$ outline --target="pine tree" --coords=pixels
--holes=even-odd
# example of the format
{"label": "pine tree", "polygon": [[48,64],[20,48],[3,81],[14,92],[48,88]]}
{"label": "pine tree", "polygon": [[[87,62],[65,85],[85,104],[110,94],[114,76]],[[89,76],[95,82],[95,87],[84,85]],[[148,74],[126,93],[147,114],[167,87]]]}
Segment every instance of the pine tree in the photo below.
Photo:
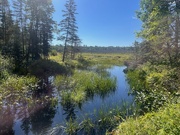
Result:
{"label": "pine tree", "polygon": [[[76,46],[79,41],[80,41],[78,35],[77,36],[78,27],[76,25],[76,20],[75,15],[77,14],[76,11],[76,5],[74,1],[75,0],[67,0],[65,6],[66,10],[63,10],[64,14],[63,15],[64,19],[59,23],[61,24],[59,24],[61,28],[60,29],[61,34],[59,38],[62,41],[64,41],[64,48],[62,61],[64,62],[65,61],[65,57],[67,57],[68,53],[68,51],[74,51],[74,46]],[[71,50],[68,50],[69,49]]]}
{"label": "pine tree", "polygon": [[0,40],[0,49],[2,54],[5,55],[10,56],[11,54],[12,44],[13,28],[12,12],[11,12],[8,0],[1,0],[0,5],[0,33],[1,33]]}

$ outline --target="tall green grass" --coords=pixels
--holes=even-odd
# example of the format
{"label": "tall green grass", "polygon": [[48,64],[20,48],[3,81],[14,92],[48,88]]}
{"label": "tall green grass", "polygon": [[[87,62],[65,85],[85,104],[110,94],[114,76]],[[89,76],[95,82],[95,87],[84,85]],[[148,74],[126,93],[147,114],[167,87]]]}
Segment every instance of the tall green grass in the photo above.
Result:
{"label": "tall green grass", "polygon": [[98,94],[104,96],[111,92],[112,91],[116,88],[116,78],[111,78],[107,76],[102,76],[94,72],[90,71],[75,71],[73,75],[68,77],[62,76],[56,76],[55,80],[55,84],[59,89],[62,99],[62,103],[66,103],[65,102],[70,100],[74,103],[78,104],[82,103],[90,97],[96,94]]}

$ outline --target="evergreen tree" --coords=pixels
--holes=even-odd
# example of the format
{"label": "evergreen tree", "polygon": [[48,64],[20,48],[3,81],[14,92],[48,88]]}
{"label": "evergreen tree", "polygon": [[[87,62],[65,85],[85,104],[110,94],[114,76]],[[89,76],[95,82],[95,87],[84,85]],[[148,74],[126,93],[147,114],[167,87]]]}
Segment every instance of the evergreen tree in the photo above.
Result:
{"label": "evergreen tree", "polygon": [[[68,55],[68,51],[74,52],[74,46],[77,46],[77,43],[79,43],[79,38],[77,34],[78,27],[76,25],[76,20],[75,15],[77,14],[76,11],[76,5],[74,1],[75,0],[67,0],[65,6],[66,10],[63,10],[64,14],[63,15],[64,19],[61,21],[59,25],[60,25],[61,29],[60,28],[61,36],[58,38],[63,41],[64,41],[64,48],[62,61],[64,62],[65,61],[65,57]],[[68,50],[69,49],[71,50]]]}
{"label": "evergreen tree", "polygon": [[1,0],[0,5],[0,34],[1,32],[0,41],[0,49],[2,54],[5,55],[9,56],[11,55],[12,47],[12,41],[13,31],[13,27],[12,12],[11,12],[8,0]]}
{"label": "evergreen tree", "polygon": [[31,58],[31,60],[36,60],[40,58],[41,58],[42,54],[44,56],[48,56],[49,49],[50,45],[50,41],[53,39],[52,34],[54,22],[52,19],[52,14],[54,11],[53,4],[52,6],[52,1],[46,0],[28,0],[27,3],[27,10],[29,23],[29,27],[28,29],[29,33],[29,37],[28,54],[28,60],[30,56]]}

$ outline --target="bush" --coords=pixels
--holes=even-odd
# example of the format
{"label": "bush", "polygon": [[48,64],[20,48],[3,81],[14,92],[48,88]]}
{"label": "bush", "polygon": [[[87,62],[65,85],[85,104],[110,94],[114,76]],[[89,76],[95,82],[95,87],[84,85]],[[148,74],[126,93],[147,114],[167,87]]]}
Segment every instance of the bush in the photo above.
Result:
{"label": "bush", "polygon": [[10,65],[10,60],[6,58],[4,58],[4,57],[0,55],[0,84],[3,79],[7,79],[9,76],[10,71],[12,67],[11,66],[13,65]]}
{"label": "bush", "polygon": [[52,76],[58,74],[66,74],[67,72],[67,70],[65,66],[61,65],[58,63],[51,60],[41,59],[39,60],[38,60],[33,63],[29,66],[29,73],[32,75],[36,75],[34,76],[42,78]]}
{"label": "bush", "polygon": [[120,124],[116,131],[115,130],[113,134],[117,135],[121,134],[126,135],[164,135],[179,135],[180,129],[179,121],[180,119],[180,104],[172,104],[170,105],[169,105],[164,108],[163,108],[157,112],[147,113],[146,115],[136,118],[131,118]]}
{"label": "bush", "polygon": [[51,50],[50,55],[53,56],[57,56],[58,54],[59,53],[55,50]]}
{"label": "bush", "polygon": [[132,70],[128,71],[127,75],[129,82],[130,85],[132,89],[132,93],[136,94],[135,99],[141,108],[143,112],[152,111],[150,110],[155,110],[164,105],[164,103],[169,102],[171,102],[171,99],[173,99],[173,95],[178,92],[179,88],[180,88],[178,75],[174,74],[179,72],[176,71],[176,69],[169,69],[168,67],[160,65],[159,66],[146,64],[134,70]]}

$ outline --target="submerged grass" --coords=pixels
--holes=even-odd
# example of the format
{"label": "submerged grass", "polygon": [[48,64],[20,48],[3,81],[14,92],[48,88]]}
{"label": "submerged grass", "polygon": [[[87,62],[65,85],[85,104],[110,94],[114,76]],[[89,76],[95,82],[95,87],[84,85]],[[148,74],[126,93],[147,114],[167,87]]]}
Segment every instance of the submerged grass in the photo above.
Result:
{"label": "submerged grass", "polygon": [[123,103],[120,107],[119,104],[115,105],[117,106],[112,108],[110,107],[105,105],[98,109],[99,110],[93,110],[95,111],[91,113],[93,114],[88,114],[84,116],[81,121],[72,119],[70,117],[69,121],[66,122],[64,126],[60,125],[59,125],[50,131],[60,131],[60,132],[56,134],[61,134],[65,132],[70,135],[78,134],[95,135],[102,135],[111,133],[113,129],[117,127],[120,124],[118,123],[124,122],[126,118],[133,115],[134,114],[129,112],[133,112],[134,107],[131,105],[124,102]]}

